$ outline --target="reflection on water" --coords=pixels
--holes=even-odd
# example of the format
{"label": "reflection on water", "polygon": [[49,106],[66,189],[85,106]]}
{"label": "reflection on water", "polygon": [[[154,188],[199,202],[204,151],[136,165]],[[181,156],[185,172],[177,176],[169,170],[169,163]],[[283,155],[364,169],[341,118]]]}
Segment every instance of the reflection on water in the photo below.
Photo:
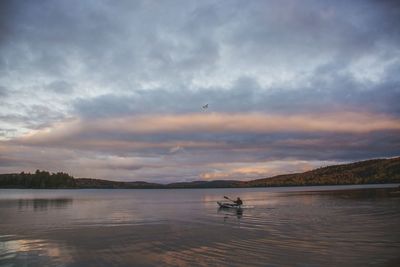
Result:
{"label": "reflection on water", "polygon": [[243,215],[243,209],[233,209],[229,208],[219,207],[217,212],[224,215],[224,221],[226,221],[229,217],[233,217],[234,215],[237,219],[241,219]]}
{"label": "reflection on water", "polygon": [[72,258],[67,254],[68,250],[61,248],[58,243],[50,243],[46,240],[36,239],[10,239],[10,236],[0,236],[0,262],[2,266],[56,266],[62,265],[67,263],[71,263]]}
{"label": "reflection on water", "polygon": [[[314,188],[280,188],[181,190],[0,190],[0,266],[195,266],[400,266],[400,198],[396,193],[396,188],[343,191]],[[218,209],[216,204],[224,195],[241,197],[248,208],[242,210],[228,209]]]}
{"label": "reflection on water", "polygon": [[67,208],[68,205],[72,205],[72,199],[64,198],[57,198],[55,199],[19,199],[18,202],[18,206],[19,210],[33,209],[35,211],[41,211],[49,209],[58,209]]}

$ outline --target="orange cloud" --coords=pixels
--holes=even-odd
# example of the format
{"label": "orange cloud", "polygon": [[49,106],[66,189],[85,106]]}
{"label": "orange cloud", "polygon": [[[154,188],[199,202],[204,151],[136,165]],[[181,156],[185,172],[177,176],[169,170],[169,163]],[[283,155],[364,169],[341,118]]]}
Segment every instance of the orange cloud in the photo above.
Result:
{"label": "orange cloud", "polygon": [[243,163],[224,163],[212,164],[205,166],[212,170],[200,174],[200,177],[205,180],[217,180],[232,179],[245,180],[269,177],[284,173],[303,172],[324,165],[337,163],[333,161],[330,162],[326,161],[313,161],[293,160],[287,159],[289,160],[283,160],[263,162]]}
{"label": "orange cloud", "polygon": [[232,114],[228,113],[212,113],[208,114],[200,113],[177,115],[148,115],[104,120],[99,123],[95,121],[89,124],[88,127],[98,130],[103,130],[118,129],[125,132],[136,133],[159,133],[182,132],[253,132],[257,133],[286,131],[297,132],[311,132],[315,131],[332,132],[341,132],[358,133],[385,130],[400,130],[400,120],[383,115],[367,113],[343,112],[339,113],[321,114],[316,115],[312,114],[288,115],[271,115],[259,113]]}
{"label": "orange cloud", "polygon": [[51,127],[32,132],[20,138],[19,142],[34,144],[58,142],[66,142],[82,135],[88,136],[100,133],[105,134],[121,133],[128,134],[152,134],[175,133],[262,133],[285,132],[322,132],[345,133],[364,133],[387,130],[400,130],[400,120],[386,115],[367,113],[342,112],[338,113],[318,114],[280,115],[256,113],[235,114],[223,113],[199,113],[175,115],[146,115],[116,118],[101,119],[89,121],[78,119],[70,120],[55,124]]}

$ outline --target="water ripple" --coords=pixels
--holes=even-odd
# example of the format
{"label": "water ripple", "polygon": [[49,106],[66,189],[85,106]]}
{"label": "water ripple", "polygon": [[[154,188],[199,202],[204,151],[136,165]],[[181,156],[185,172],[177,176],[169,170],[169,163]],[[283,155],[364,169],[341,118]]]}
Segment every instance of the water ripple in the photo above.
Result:
{"label": "water ripple", "polygon": [[[203,266],[364,266],[398,266],[400,246],[400,199],[388,196],[347,192],[278,192],[265,189],[219,190],[153,190],[55,191],[37,192],[29,191],[25,197],[21,189],[15,198],[2,195],[0,201],[0,266]],[[216,203],[223,195],[240,195],[248,207],[242,211],[218,209]]]}

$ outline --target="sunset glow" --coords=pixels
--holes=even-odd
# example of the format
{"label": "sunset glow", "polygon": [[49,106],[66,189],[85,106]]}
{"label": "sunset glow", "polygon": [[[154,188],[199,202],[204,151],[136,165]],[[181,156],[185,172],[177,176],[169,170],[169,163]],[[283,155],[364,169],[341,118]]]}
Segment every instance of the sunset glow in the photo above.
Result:
{"label": "sunset glow", "polygon": [[126,181],[136,180],[165,183],[179,181],[230,179],[244,180],[262,178],[289,172],[303,171],[322,166],[380,157],[398,156],[400,152],[400,42],[398,10],[385,1],[346,2],[282,1],[226,1],[122,1],[117,7],[105,0],[82,4],[78,1],[66,2],[14,2],[5,4],[7,10],[1,20],[2,33],[0,52],[0,173],[32,172],[38,169],[67,172],[74,176]]}

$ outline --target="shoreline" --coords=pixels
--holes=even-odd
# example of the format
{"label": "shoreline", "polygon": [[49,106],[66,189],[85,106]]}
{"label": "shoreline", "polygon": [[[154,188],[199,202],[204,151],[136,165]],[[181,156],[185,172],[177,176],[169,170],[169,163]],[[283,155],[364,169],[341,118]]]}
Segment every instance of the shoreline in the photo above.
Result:
{"label": "shoreline", "polygon": [[[295,189],[300,188],[314,188],[318,187],[322,189],[330,187],[342,187],[343,189],[338,188],[332,191],[348,190],[357,189],[383,189],[400,188],[400,183],[376,183],[372,184],[350,184],[312,185],[298,185],[276,186],[268,186],[260,187],[262,186],[226,187],[186,187],[188,188],[180,187],[171,187],[147,188],[125,188],[105,187],[77,188],[35,188],[13,187],[0,187],[0,190],[38,190],[174,190],[201,189],[199,190],[206,189],[254,189],[258,188],[259,189],[263,188],[268,189],[274,189],[291,188]],[[325,191],[331,191],[329,190],[308,190],[310,191],[297,190],[302,192]]]}

